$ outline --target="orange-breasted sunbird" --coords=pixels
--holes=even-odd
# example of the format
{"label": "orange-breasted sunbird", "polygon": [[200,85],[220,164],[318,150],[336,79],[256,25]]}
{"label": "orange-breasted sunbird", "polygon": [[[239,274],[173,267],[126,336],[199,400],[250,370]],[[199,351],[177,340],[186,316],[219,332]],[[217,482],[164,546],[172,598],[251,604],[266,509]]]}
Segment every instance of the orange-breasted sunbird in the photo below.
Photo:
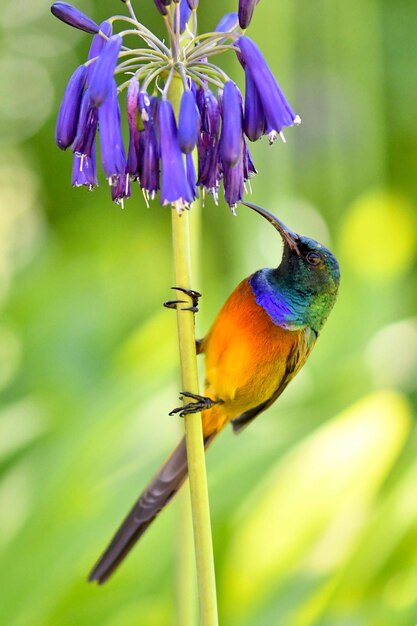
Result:
{"label": "orange-breasted sunbird", "polygon": [[[239,433],[258,415],[265,410],[278,398],[306,361],[336,300],[340,278],[339,265],[334,255],[317,241],[294,233],[270,212],[256,205],[245,203],[268,220],[281,235],[284,247],[281,263],[276,269],[261,269],[242,281],[225,302],[206,336],[197,343],[197,352],[205,355],[205,397],[194,397],[201,401],[187,405],[182,410],[202,409],[204,441],[206,448],[226,424],[231,422],[234,432]],[[187,476],[187,458],[184,438],[143,492],[127,516],[90,575],[90,580],[102,583],[108,578],[159,513],[177,492]]]}

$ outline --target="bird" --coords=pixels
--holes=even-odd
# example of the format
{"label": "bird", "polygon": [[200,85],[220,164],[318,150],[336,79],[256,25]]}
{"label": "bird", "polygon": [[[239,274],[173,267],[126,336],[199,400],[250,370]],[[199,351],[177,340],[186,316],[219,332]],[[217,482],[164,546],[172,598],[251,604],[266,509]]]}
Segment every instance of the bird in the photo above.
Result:
{"label": "bird", "polygon": [[[261,413],[272,405],[303,366],[310,354],[336,300],[340,281],[339,262],[326,247],[313,239],[295,233],[267,209],[251,203],[242,202],[264,218],[279,232],[283,242],[282,258],[278,267],[258,270],[240,283],[224,303],[206,336],[196,343],[196,352],[205,356],[205,396],[200,396],[184,391],[181,396],[193,401],[171,412],[182,414],[202,410],[204,444],[207,449],[219,432],[230,422],[235,433],[240,433]],[[137,500],[90,574],[89,580],[102,584],[107,580],[162,509],[170,502],[187,477],[187,456],[184,438]],[[195,298],[201,294],[193,291],[189,293]],[[194,306],[189,309],[194,311],[198,308]]]}

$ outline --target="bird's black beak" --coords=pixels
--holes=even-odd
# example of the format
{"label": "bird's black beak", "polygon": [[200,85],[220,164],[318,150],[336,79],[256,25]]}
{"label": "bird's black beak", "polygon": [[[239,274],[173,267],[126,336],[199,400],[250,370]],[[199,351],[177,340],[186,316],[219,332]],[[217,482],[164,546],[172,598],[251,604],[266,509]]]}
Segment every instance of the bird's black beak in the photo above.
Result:
{"label": "bird's black beak", "polygon": [[286,225],[270,212],[264,208],[254,204],[246,202],[240,202],[243,204],[252,209],[261,215],[274,226],[274,227],[280,234],[285,244],[293,251],[300,256],[300,252],[298,248],[297,243],[299,240],[299,236],[288,228]]}

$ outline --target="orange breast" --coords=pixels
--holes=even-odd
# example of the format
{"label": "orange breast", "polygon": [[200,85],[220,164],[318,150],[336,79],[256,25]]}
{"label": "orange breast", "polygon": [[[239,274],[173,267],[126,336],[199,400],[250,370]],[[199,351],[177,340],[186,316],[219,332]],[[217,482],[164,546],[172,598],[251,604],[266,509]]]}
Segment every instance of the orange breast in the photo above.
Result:
{"label": "orange breast", "polygon": [[[227,421],[269,399],[277,388],[284,375],[288,355],[299,338],[301,331],[288,331],[274,324],[263,308],[256,303],[248,279],[244,279],[236,288],[221,309],[203,343],[202,348],[205,354],[206,380],[206,395],[214,399],[222,399],[221,411]],[[221,412],[213,410],[213,416]]]}

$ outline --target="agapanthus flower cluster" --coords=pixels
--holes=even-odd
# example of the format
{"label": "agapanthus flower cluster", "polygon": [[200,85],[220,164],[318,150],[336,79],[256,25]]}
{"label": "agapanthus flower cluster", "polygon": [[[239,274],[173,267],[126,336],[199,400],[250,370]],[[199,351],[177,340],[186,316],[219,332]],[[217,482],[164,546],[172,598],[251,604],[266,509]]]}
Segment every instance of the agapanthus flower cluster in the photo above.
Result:
{"label": "agapanthus flower cluster", "polygon": [[[211,33],[197,35],[197,18],[198,0],[153,0],[166,25],[169,45],[159,39],[137,19],[130,0],[122,0],[129,15],[116,15],[98,24],[74,7],[64,2],[55,2],[51,8],[52,13],[64,22],[93,35],[87,61],[76,69],[68,82],[58,115],[55,143],[63,150],[71,147],[73,154],[72,185],[93,188],[97,185],[96,158],[96,139],[98,134],[102,167],[109,183],[113,200],[120,203],[131,194],[131,183],[138,182],[147,202],[159,192],[161,204],[174,206],[179,211],[189,207],[200,191],[211,194],[216,202],[222,182],[226,201],[233,210],[243,196],[246,182],[256,173],[247,144],[267,134],[271,144],[279,135],[284,140],[283,129],[301,122],[288,103],[257,45],[244,34],[259,0],[239,0],[238,12],[226,14]],[[211,58],[227,52],[235,54],[245,72],[245,96],[221,68],[211,62]],[[126,93],[126,104],[129,144],[125,150],[121,122],[120,95]],[[176,117],[170,96],[181,80],[182,97]],[[146,46],[136,48],[135,37]],[[114,33],[115,25],[122,26]]]}

